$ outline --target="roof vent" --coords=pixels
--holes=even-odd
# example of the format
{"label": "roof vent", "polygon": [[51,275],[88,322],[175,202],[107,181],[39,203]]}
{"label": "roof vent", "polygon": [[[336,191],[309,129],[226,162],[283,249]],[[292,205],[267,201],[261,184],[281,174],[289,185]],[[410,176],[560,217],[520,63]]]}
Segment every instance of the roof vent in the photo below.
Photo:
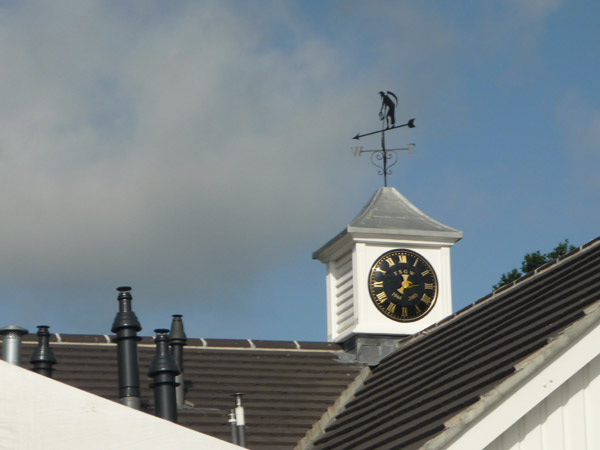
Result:
{"label": "roof vent", "polygon": [[139,376],[137,343],[140,339],[136,334],[141,330],[141,326],[135,314],[131,309],[132,296],[130,292],[132,287],[125,286],[117,288],[119,292],[118,298],[119,306],[119,311],[116,315],[111,330],[116,336],[115,340],[117,344],[118,360],[119,390],[119,398],[122,404],[135,409],[140,409],[140,387]]}
{"label": "roof vent", "polygon": [[6,326],[1,328],[0,329],[0,335],[3,339],[2,352],[2,359],[7,362],[14,365],[19,365],[21,356],[21,344],[22,336],[28,333],[27,329],[17,326]]}
{"label": "roof vent", "polygon": [[236,393],[234,395],[236,402],[236,406],[234,411],[235,419],[235,425],[237,429],[237,440],[236,444],[242,447],[246,446],[245,420],[244,408],[242,404],[242,393]]}
{"label": "roof vent", "polygon": [[156,415],[164,419],[177,422],[177,407],[175,390],[176,386],[175,378],[180,372],[175,360],[169,353],[169,348],[168,344],[169,336],[169,329],[156,329],[154,338],[156,345],[156,353],[149,367],[148,374],[154,381],[150,386],[154,391]]}
{"label": "roof vent", "polygon": [[238,434],[237,425],[235,417],[235,410],[230,408],[229,419],[228,423],[229,422],[231,430],[232,442],[233,444],[237,445],[239,444],[238,439]]}
{"label": "roof vent", "polygon": [[38,338],[38,345],[34,350],[30,360],[32,367],[32,371],[45,376],[52,378],[53,365],[56,364],[56,359],[53,351],[49,344],[49,339],[50,335],[49,330],[49,326],[45,325],[39,325],[37,334]]}
{"label": "roof vent", "polygon": [[169,334],[169,343],[172,355],[180,370],[180,374],[176,376],[176,383],[178,383],[176,389],[176,401],[179,408],[183,407],[185,404],[184,369],[183,347],[187,344],[187,339],[182,320],[182,315],[177,314],[172,316],[171,328]]}

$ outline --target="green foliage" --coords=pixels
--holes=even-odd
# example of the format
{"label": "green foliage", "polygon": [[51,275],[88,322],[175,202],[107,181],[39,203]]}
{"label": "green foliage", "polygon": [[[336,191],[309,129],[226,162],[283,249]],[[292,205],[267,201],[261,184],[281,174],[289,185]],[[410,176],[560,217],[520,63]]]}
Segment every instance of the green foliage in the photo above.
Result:
{"label": "green foliage", "polygon": [[569,243],[568,239],[564,239],[566,240],[563,242],[558,244],[553,250],[553,251],[548,253],[547,256],[549,260],[553,260],[557,259],[561,256],[575,249],[575,247]]}
{"label": "green foliage", "polygon": [[502,275],[499,282],[492,287],[494,291],[495,290],[520,278],[521,274],[518,269],[514,268],[512,271],[502,274]]}
{"label": "green foliage", "polygon": [[548,261],[546,254],[542,255],[539,250],[535,252],[525,254],[524,258],[521,264],[521,270],[523,274],[529,273],[529,272],[533,271],[544,264]]}
{"label": "green foliage", "polygon": [[493,285],[492,289],[495,290],[520,278],[521,276],[533,271],[548,262],[552,261],[569,252],[575,249],[575,247],[569,243],[568,239],[563,240],[565,241],[559,243],[552,251],[545,254],[542,254],[539,250],[531,253],[526,253],[521,264],[521,272],[515,268],[510,271],[503,274],[497,284]]}

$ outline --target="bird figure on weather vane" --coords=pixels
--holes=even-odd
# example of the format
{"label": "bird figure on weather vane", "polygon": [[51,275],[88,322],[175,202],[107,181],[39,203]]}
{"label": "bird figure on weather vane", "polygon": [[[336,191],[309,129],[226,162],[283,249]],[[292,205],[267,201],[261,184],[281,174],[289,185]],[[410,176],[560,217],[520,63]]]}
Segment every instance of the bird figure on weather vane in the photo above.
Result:
{"label": "bird figure on weather vane", "polygon": [[398,101],[397,96],[391,91],[384,92],[380,90],[379,94],[382,102],[378,116],[382,123],[382,129],[362,134],[358,134],[352,138],[358,140],[362,137],[381,133],[381,149],[373,150],[363,150],[363,147],[352,147],[355,156],[359,156],[363,153],[371,153],[371,162],[380,169],[378,173],[384,177],[384,186],[387,186],[387,175],[392,173],[390,167],[396,164],[398,157],[396,151],[406,150],[410,153],[414,152],[414,144],[410,144],[405,148],[400,148],[386,149],[385,144],[385,131],[403,127],[414,128],[414,123],[415,119],[410,119],[407,123],[395,126],[395,111]]}

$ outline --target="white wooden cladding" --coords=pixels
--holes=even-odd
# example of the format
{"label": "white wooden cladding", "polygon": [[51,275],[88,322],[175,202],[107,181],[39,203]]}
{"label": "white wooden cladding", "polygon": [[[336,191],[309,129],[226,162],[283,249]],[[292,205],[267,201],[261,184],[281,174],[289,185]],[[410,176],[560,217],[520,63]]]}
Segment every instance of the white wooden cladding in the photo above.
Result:
{"label": "white wooden cladding", "polygon": [[533,450],[537,449],[550,450],[600,450],[600,356],[597,356],[566,382],[490,444],[485,450]]}
{"label": "white wooden cladding", "polygon": [[335,297],[334,316],[336,320],[334,334],[338,335],[349,329],[354,323],[354,288],[353,275],[352,252],[349,252],[335,262],[332,272],[335,282]]}

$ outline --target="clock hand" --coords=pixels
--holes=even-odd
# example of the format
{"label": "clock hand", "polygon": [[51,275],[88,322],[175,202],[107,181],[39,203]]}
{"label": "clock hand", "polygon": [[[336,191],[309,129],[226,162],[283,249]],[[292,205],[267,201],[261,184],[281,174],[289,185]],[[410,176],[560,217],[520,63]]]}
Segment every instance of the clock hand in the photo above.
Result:
{"label": "clock hand", "polygon": [[397,289],[398,292],[402,295],[403,295],[405,290],[408,289],[419,286],[417,284],[413,284],[409,279],[408,281],[409,275],[407,274],[402,274],[403,279],[404,279],[401,284],[401,287]]}
{"label": "clock hand", "polygon": [[401,284],[401,287],[396,290],[402,295],[404,294],[404,290],[408,287],[407,284],[407,282],[410,286],[410,282],[408,280],[409,275],[407,274],[403,274],[401,275],[403,279],[403,280]]}

